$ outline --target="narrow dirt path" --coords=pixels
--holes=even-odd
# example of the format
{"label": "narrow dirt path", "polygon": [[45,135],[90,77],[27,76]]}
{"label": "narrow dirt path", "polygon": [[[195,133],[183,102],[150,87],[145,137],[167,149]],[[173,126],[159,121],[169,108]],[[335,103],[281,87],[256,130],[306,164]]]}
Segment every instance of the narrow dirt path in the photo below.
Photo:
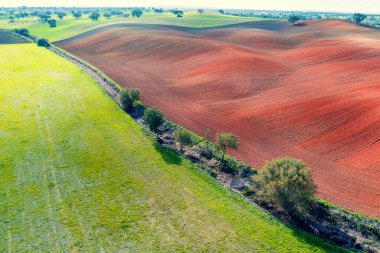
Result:
{"label": "narrow dirt path", "polygon": [[112,83],[111,79],[105,76],[100,71],[81,60],[74,56],[54,46],[50,46],[48,49],[52,52],[79,66],[81,69],[89,75],[108,93],[110,97],[116,101],[119,105],[119,98],[120,88],[115,87],[116,84]]}

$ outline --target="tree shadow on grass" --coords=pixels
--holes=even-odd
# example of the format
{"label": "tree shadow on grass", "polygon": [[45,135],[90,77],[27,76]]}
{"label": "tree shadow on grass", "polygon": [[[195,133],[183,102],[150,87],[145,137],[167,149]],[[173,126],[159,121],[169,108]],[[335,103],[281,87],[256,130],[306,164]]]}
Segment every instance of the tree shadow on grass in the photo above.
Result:
{"label": "tree shadow on grass", "polygon": [[326,241],[325,239],[318,237],[318,236],[302,230],[291,226],[287,224],[286,225],[292,230],[292,234],[298,238],[301,241],[311,246],[325,250],[328,252],[352,252],[352,251],[346,248],[344,248],[332,242]]}
{"label": "tree shadow on grass", "polygon": [[174,151],[168,148],[160,146],[161,145],[157,143],[155,144],[154,145],[155,149],[161,156],[165,162],[169,164],[173,164],[180,165],[182,161],[182,158]]}

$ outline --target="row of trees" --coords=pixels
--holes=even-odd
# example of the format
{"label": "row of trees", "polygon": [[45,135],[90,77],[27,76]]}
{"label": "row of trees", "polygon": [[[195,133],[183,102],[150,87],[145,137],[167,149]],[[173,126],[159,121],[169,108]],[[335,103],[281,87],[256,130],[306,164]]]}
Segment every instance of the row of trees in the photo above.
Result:
{"label": "row of trees", "polygon": [[[260,202],[285,212],[291,215],[297,215],[306,213],[310,202],[310,196],[313,196],[316,190],[316,186],[311,176],[311,170],[300,160],[289,158],[281,158],[266,163],[258,175],[253,177],[253,184],[252,189],[255,194],[255,198]],[[228,149],[237,149],[239,145],[239,138],[235,135],[231,133],[219,133],[215,135],[215,141],[214,145],[216,149],[222,153],[219,163],[223,166],[225,155]],[[143,117],[144,122],[149,128],[153,132],[158,136],[159,128],[165,121],[163,114],[158,109],[153,107],[145,110]],[[141,95],[140,89],[128,88],[122,91],[120,95],[120,103],[123,109],[127,111],[133,108],[135,104],[139,102]],[[183,153],[184,147],[195,145],[196,141],[193,134],[184,128],[177,127],[173,135],[174,139],[179,145],[180,152]],[[211,131],[208,129],[205,133],[205,148],[210,149],[212,136]]]}
{"label": "row of trees", "polygon": [[[352,17],[352,19],[356,24],[360,24],[361,22],[367,18],[367,16],[363,14],[359,13],[355,13]],[[297,15],[293,14],[292,14],[288,16],[288,21],[294,25],[295,24],[300,20],[305,18],[303,18]]]}
{"label": "row of trees", "polygon": [[[239,144],[239,138],[231,133],[221,133],[215,135],[216,142],[215,144],[218,150],[222,152],[221,162],[225,161],[224,160],[225,154],[228,149],[237,149]],[[156,108],[149,108],[145,111],[143,119],[145,123],[151,131],[156,133],[158,139],[158,130],[160,126],[164,123],[164,117],[162,113]],[[120,94],[119,102],[124,110],[127,111],[131,110],[134,106],[134,104],[140,100],[141,94],[141,90],[134,88],[125,88]],[[195,141],[192,134],[188,131],[182,128],[177,128],[174,134],[174,139],[179,143],[180,147],[180,152],[183,153],[183,147],[193,145]],[[206,138],[206,147],[208,147],[211,138],[211,134],[210,130],[206,130],[205,134]]]}

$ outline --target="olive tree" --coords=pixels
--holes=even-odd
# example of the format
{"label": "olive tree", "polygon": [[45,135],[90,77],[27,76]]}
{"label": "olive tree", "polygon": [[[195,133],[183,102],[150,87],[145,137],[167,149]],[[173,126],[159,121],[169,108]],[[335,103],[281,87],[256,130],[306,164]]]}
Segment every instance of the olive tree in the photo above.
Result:
{"label": "olive tree", "polygon": [[286,157],[277,159],[267,162],[263,168],[259,173],[254,185],[257,199],[262,202],[269,204],[276,208],[285,211],[290,214],[294,214],[296,212],[302,212],[307,205],[309,197],[313,195],[316,190],[316,186],[312,178],[311,171],[305,164],[303,161]]}
{"label": "olive tree", "polygon": [[301,18],[296,15],[293,14],[289,16],[288,21],[292,23],[293,25],[299,21],[300,19]]}
{"label": "olive tree", "polygon": [[90,19],[96,21],[100,18],[100,14],[97,12],[92,12],[89,16]]}
{"label": "olive tree", "polygon": [[183,147],[186,146],[190,145],[194,143],[194,141],[190,132],[186,130],[181,128],[177,128],[175,132],[174,133],[174,137],[176,141],[180,144],[180,152],[183,153]]}
{"label": "olive tree", "polygon": [[131,11],[132,17],[136,18],[134,17],[137,17],[138,18],[142,16],[143,15],[143,11],[139,8],[135,8]]}
{"label": "olive tree", "polygon": [[38,38],[37,41],[37,45],[40,47],[49,47],[50,45],[48,40],[43,38]]}
{"label": "olive tree", "polygon": [[127,88],[123,90],[122,89],[119,100],[124,110],[128,110],[129,109],[132,107],[134,102],[139,100],[141,95],[141,93],[139,89],[133,88]]}
{"label": "olive tree", "polygon": [[227,149],[232,149],[236,150],[238,148],[239,142],[239,138],[235,135],[231,133],[220,133],[216,134],[216,146],[221,152],[222,150],[222,157],[220,162],[222,163],[224,161],[224,157]]}
{"label": "olive tree", "polygon": [[355,13],[353,16],[353,20],[354,20],[356,24],[360,24],[363,20],[367,18],[367,16],[363,14],[359,13]]}
{"label": "olive tree", "polygon": [[[162,113],[157,109],[153,107],[154,108],[148,108],[145,112],[143,118],[143,119],[145,123],[149,128],[152,131],[157,133],[157,131],[160,126],[164,121],[164,118]],[[158,135],[157,136],[158,138]]]}

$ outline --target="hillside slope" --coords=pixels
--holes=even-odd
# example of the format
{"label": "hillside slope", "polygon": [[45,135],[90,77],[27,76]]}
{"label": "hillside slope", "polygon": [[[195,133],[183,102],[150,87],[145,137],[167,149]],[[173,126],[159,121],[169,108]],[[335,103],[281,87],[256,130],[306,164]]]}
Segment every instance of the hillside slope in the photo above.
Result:
{"label": "hillside slope", "polygon": [[0,215],[0,252],[30,252],[43,251],[66,252],[70,250],[81,252],[207,252],[333,252],[338,250],[315,238],[285,226],[221,186],[212,178],[172,153],[156,147],[149,138],[144,135],[142,129],[113,102],[95,82],[73,65],[46,50],[31,45],[0,45]]}
{"label": "hillside slope", "polygon": [[208,127],[214,132],[230,131],[241,137],[241,146],[234,155],[255,167],[261,167],[265,161],[281,156],[291,156],[303,159],[313,170],[313,176],[318,185],[318,196],[351,210],[375,217],[380,217],[380,91],[379,87],[380,73],[380,34],[378,30],[336,20],[319,20],[293,26],[281,21],[260,21],[203,29],[155,25],[111,26],[89,32],[56,44],[95,65],[121,84],[142,89],[145,104],[157,106],[173,121],[202,135]]}

